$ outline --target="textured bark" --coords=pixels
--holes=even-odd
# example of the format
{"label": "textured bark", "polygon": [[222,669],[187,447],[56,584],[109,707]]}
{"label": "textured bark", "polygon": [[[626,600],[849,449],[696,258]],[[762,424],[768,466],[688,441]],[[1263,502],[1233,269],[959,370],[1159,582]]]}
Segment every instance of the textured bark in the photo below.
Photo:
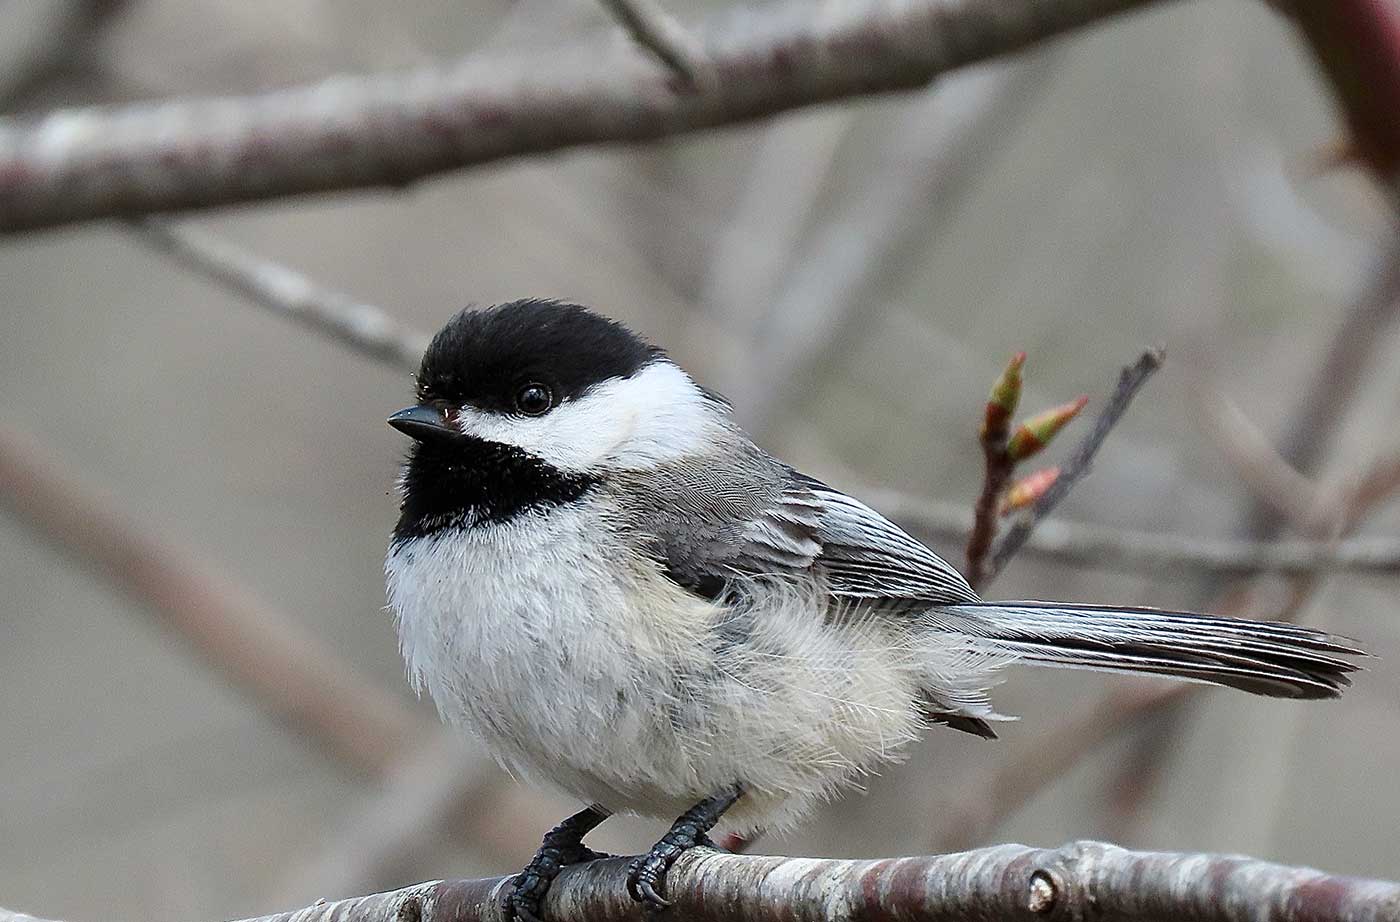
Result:
{"label": "textured bark", "polygon": [[[671,918],[688,922],[890,920],[969,922],[976,920],[1161,920],[1165,922],[1395,922],[1400,919],[1400,883],[1350,878],[1243,857],[1130,851],[1102,843],[1079,842],[1054,850],[1005,845],[941,856],[862,861],[691,853],[681,859],[670,873]],[[428,882],[396,891],[316,904],[304,909],[252,919],[246,922],[496,922],[503,919],[499,897],[509,878]],[[615,858],[569,869],[556,881],[545,906],[550,920],[635,921],[642,915],[625,890],[626,860]],[[30,918],[0,910],[0,922],[31,922]]]}
{"label": "textured bark", "polygon": [[637,48],[611,42],[560,50],[545,58],[469,59],[454,66],[391,75],[337,78],[315,85],[250,96],[57,111],[36,120],[0,119],[0,232],[99,218],[203,207],[311,192],[404,184],[450,169],[576,145],[649,139],[746,120],[835,99],[920,86],[948,70],[1015,50],[1121,12],[1154,4],[1157,0],[873,0],[814,8],[805,0],[791,1],[762,11],[736,10],[717,16],[696,31],[708,74],[703,90],[696,91]]}

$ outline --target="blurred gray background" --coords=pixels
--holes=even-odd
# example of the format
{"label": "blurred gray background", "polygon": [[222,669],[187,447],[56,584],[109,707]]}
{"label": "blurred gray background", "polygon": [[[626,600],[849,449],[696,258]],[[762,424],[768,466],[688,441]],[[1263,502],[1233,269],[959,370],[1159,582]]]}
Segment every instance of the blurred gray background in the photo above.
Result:
{"label": "blurred gray background", "polygon": [[[1197,388],[1222,391],[1277,441],[1332,335],[1378,260],[1387,212],[1363,175],[1311,169],[1342,127],[1301,43],[1262,3],[1237,1],[1170,4],[941,81],[928,91],[832,106],[663,143],[573,152],[450,175],[401,192],[327,197],[201,214],[189,221],[431,331],[458,308],[530,295],[577,299],[633,324],[734,401],[765,447],[844,488],[878,485],[970,506],[982,476],[976,431],[986,391],[1012,351],[1029,351],[1026,411],[1087,393],[1101,404],[1123,364],[1154,342],[1170,355],[1060,514],[1082,521],[1217,538],[1235,533],[1250,496],[1202,422]],[[208,557],[414,709],[383,600],[381,560],[397,505],[391,489],[404,444],[382,421],[410,397],[412,380],[268,314],[153,251],[127,229],[103,223],[6,239],[0,247],[0,409],[7,424],[43,438],[147,527]],[[275,722],[126,599],[35,537],[16,517],[0,518],[0,904],[68,919],[227,919],[423,878],[513,871],[572,802],[506,781],[475,805],[483,831],[474,846],[425,823],[408,855],[346,879],[333,852],[376,833],[359,822],[382,790]],[[1101,834],[1151,849],[1236,851],[1353,874],[1399,875],[1400,610],[1393,576],[1330,575],[1301,613],[1305,621],[1363,639],[1379,656],[1342,701],[1294,704],[1213,691],[1197,696],[1168,747],[1161,781],[1126,823],[1105,806],[1135,739],[1122,734],[973,842],[938,836],[960,799],[1044,729],[1095,703],[1109,682],[1078,674],[1017,673],[995,694],[1000,710],[1021,715],[995,743],[937,731],[907,761],[760,850],[825,855],[894,855],[1003,839],[1048,845]],[[366,0],[130,0],[94,26],[59,66],[8,100],[11,111],[159,96],[250,91],[341,72],[401,68],[481,49],[498,55],[614,28],[590,0],[371,3]],[[1020,556],[990,593],[1174,606],[1202,604],[1201,577],[1188,572],[1103,573]],[[1319,474],[1338,482],[1399,449],[1395,334],[1386,330]],[[599,831],[599,847],[632,853],[660,834],[660,825],[632,820]],[[0,1],[0,32],[40,4]],[[1394,534],[1400,519],[1383,507],[1362,533]],[[1265,614],[1280,581],[1265,580],[1252,613]],[[704,5],[674,0],[675,13],[698,17]],[[949,541],[936,549],[961,565],[961,547]],[[1062,458],[1082,422],[1047,454]]]}

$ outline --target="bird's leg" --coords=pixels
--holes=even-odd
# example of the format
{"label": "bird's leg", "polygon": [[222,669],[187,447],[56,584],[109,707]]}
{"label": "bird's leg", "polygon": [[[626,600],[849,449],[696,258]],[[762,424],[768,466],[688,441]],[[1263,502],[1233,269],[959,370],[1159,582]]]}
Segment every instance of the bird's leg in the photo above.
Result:
{"label": "bird's leg", "polygon": [[665,835],[645,854],[634,859],[629,868],[628,889],[633,898],[653,911],[658,911],[672,904],[659,892],[665,889],[665,879],[668,869],[682,853],[697,846],[715,847],[707,835],[721,817],[742,795],[742,789],[737,785],[723,793],[703,800],[680,816]]}
{"label": "bird's leg", "polygon": [[541,903],[552,882],[565,866],[610,856],[595,852],[582,844],[583,837],[610,816],[610,811],[595,804],[565,819],[544,836],[540,847],[508,889],[503,907],[507,918],[525,922],[540,922]]}

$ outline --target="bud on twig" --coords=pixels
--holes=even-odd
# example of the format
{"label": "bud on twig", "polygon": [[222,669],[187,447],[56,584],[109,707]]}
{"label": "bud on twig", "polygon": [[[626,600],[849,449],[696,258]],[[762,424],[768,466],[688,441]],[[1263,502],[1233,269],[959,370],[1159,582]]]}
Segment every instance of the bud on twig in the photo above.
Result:
{"label": "bud on twig", "polygon": [[1088,396],[1082,396],[1076,400],[1039,413],[1024,421],[1012,435],[1007,446],[1007,455],[1015,463],[1034,455],[1048,445],[1055,435],[1077,415],[1088,402]]}
{"label": "bud on twig", "polygon": [[1056,482],[1061,472],[1060,467],[1051,467],[1036,471],[1013,484],[1005,494],[1000,511],[1003,516],[1032,505]]}
{"label": "bud on twig", "polygon": [[996,433],[1005,433],[1011,418],[1018,406],[1022,388],[1022,368],[1026,359],[1026,352],[1020,352],[1014,355],[993,386],[987,403],[982,431],[983,440]]}

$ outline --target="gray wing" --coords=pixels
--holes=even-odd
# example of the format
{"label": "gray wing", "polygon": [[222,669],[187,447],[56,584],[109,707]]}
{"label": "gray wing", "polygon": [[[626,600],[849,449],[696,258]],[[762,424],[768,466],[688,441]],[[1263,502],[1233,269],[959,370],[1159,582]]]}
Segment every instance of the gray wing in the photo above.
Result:
{"label": "gray wing", "polygon": [[719,595],[727,581],[735,576],[794,575],[807,572],[821,577],[834,597],[905,608],[908,603],[945,604],[978,600],[976,594],[953,567],[866,504],[762,455],[714,459],[711,464],[657,472],[629,486],[628,496],[641,499],[638,521],[655,542],[656,552],[673,580],[711,599]]}
{"label": "gray wing", "polygon": [[792,482],[804,488],[820,510],[816,520],[816,534],[822,550],[812,564],[824,574],[833,596],[891,602],[909,601],[940,604],[973,601],[978,598],[963,576],[942,558],[867,505],[812,478],[793,471]]}

